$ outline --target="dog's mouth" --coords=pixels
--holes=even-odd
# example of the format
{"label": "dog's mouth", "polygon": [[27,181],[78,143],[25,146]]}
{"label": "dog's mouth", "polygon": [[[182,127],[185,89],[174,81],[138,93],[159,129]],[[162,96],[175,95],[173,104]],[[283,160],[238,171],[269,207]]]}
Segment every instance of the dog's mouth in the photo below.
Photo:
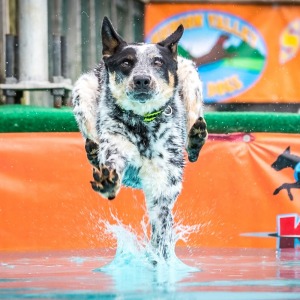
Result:
{"label": "dog's mouth", "polygon": [[151,99],[153,97],[153,93],[149,92],[132,92],[134,93],[130,93],[130,98],[134,101],[142,103],[144,103]]}

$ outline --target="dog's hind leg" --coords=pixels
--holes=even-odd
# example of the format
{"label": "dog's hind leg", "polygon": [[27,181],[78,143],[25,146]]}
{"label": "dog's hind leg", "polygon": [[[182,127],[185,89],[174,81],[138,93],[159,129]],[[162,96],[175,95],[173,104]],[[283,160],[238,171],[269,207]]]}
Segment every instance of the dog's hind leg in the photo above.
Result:
{"label": "dog's hind leg", "polygon": [[294,188],[300,189],[300,181],[298,181],[294,183],[285,183],[281,185],[281,186],[274,190],[273,195],[277,195],[281,190],[286,189],[288,194],[289,199],[290,199],[292,202],[294,198],[293,197],[292,192],[291,194],[291,189]]}
{"label": "dog's hind leg", "polygon": [[97,76],[92,72],[83,75],[78,79],[74,86],[72,93],[72,102],[74,107],[73,112],[78,125],[79,129],[81,133],[85,139],[89,139],[95,142],[98,142],[98,135],[96,127],[97,117],[97,109],[98,103],[99,93],[98,89],[99,85]]}
{"label": "dog's hind leg", "polygon": [[178,56],[178,73],[179,93],[186,110],[186,131],[189,132],[192,127],[198,119],[199,117],[203,117],[203,102],[202,83],[199,76],[198,72],[193,62]]}
{"label": "dog's hind leg", "polygon": [[167,166],[162,158],[160,162],[157,157],[144,163],[139,174],[142,181],[142,187],[146,197],[146,201],[150,224],[151,226],[151,243],[154,253],[160,258],[168,260],[172,253],[174,245],[173,221],[172,210],[175,202],[182,189],[182,183],[183,163],[184,159],[182,151],[178,149],[176,152],[176,157],[170,158],[170,162]]}
{"label": "dog's hind leg", "polygon": [[207,138],[207,128],[203,113],[203,105],[202,84],[198,72],[195,67],[192,61],[179,57],[178,60],[178,75],[180,91],[180,95],[185,106],[186,114],[186,131],[188,135],[186,147],[188,154],[189,161],[194,162],[198,160],[199,153]]}
{"label": "dog's hind leg", "polygon": [[74,86],[72,93],[72,100],[74,108],[74,115],[81,133],[85,140],[85,148],[89,162],[95,167],[98,168],[99,166],[98,153],[99,146],[98,135],[96,127],[97,117],[97,110],[99,93],[98,89],[99,85],[97,76],[92,72],[83,75],[77,80]]}
{"label": "dog's hind leg", "polygon": [[162,205],[158,207],[155,217],[152,213],[151,222],[151,244],[155,250],[157,255],[162,257],[166,260],[168,260],[171,254],[171,247],[173,244],[174,239],[173,234],[173,222],[172,209],[167,206]]}
{"label": "dog's hind leg", "polygon": [[190,162],[194,162],[197,161],[200,151],[205,143],[206,140],[208,135],[206,123],[203,117],[199,117],[198,119],[191,128],[188,134],[187,148],[188,158]]}

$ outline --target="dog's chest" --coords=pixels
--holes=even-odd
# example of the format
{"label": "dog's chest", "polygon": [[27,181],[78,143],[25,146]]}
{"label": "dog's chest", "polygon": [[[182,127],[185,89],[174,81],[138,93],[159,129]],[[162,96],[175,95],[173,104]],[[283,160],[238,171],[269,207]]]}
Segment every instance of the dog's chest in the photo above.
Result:
{"label": "dog's chest", "polygon": [[162,157],[164,153],[168,151],[168,146],[167,146],[170,136],[176,136],[179,134],[174,130],[173,121],[158,123],[146,124],[139,122],[128,124],[125,125],[125,130],[126,136],[136,147],[140,155],[140,156],[152,159],[156,157]]}
{"label": "dog's chest", "polygon": [[[133,186],[137,188],[142,188],[141,181],[145,175],[145,171],[148,175],[149,172],[154,174],[156,169],[165,169],[174,155],[183,156],[179,154],[184,150],[180,142],[175,145],[173,141],[177,142],[181,140],[179,133],[174,127],[172,121],[171,123],[147,124],[147,126],[130,126],[126,128],[126,137],[131,143],[135,145],[137,155],[133,155],[129,160],[125,170],[125,175],[123,180],[123,184],[129,186]],[[153,174],[153,180],[159,179]]]}

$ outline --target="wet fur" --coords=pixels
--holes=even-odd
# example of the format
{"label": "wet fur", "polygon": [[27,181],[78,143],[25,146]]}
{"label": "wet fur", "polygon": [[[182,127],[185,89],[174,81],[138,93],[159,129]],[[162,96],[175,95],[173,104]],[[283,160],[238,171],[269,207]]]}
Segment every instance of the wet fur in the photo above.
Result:
{"label": "wet fur", "polygon": [[[184,149],[186,148],[190,161],[196,161],[200,151],[207,137],[206,124],[203,116],[201,83],[193,63],[177,56],[177,44],[183,32],[182,26],[159,44],[128,44],[116,33],[108,19],[104,18],[102,29],[103,59],[94,70],[81,76],[74,86],[73,97],[74,113],[81,132],[86,141],[86,149],[89,161],[94,166],[92,188],[102,196],[111,200],[117,196],[122,184],[142,189],[146,198],[146,203],[152,229],[151,242],[157,253],[167,259],[169,242],[172,238],[172,208],[182,188],[182,179],[184,164]],[[155,118],[148,121],[146,115],[155,113]]]}

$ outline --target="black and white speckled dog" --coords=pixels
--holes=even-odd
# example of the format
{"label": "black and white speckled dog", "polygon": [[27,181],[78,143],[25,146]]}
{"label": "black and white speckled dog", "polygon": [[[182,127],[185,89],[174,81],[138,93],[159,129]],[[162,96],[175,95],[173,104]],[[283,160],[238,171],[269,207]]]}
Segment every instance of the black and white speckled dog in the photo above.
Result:
{"label": "black and white speckled dog", "polygon": [[152,230],[151,242],[157,253],[167,259],[169,242],[172,237],[172,208],[182,188],[182,180],[184,164],[184,148],[186,148],[189,160],[193,162],[197,160],[199,153],[207,137],[206,124],[203,118],[201,83],[193,64],[189,61],[177,56],[177,44],[183,33],[183,25],[179,26],[175,32],[158,44],[131,44],[124,41],[114,29],[108,19],[104,18],[102,26],[103,60],[92,72],[82,75],[74,86],[73,97],[74,113],[81,132],[86,141],[87,156],[93,167],[93,175],[92,188],[102,196],[111,200],[116,197],[122,184],[143,189]]}

